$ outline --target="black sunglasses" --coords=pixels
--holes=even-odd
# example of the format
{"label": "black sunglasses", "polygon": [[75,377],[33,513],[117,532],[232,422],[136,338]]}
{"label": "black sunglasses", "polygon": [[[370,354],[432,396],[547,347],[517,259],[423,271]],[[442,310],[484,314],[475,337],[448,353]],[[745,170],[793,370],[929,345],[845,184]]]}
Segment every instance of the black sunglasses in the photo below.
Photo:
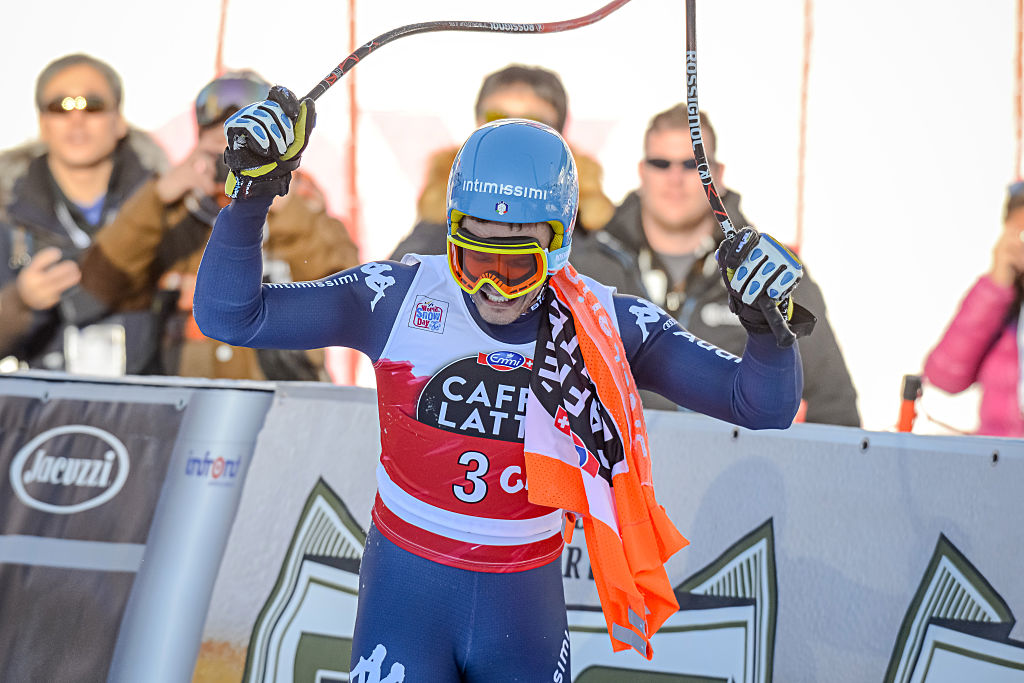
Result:
{"label": "black sunglasses", "polygon": [[653,168],[660,170],[666,170],[674,164],[680,165],[683,169],[690,170],[697,170],[697,161],[692,158],[680,160],[672,160],[661,158],[645,158],[644,162]]}
{"label": "black sunglasses", "polygon": [[50,113],[61,114],[65,114],[77,110],[91,113],[104,112],[110,110],[110,105],[101,97],[94,95],[80,96],[58,96],[45,105],[43,110]]}

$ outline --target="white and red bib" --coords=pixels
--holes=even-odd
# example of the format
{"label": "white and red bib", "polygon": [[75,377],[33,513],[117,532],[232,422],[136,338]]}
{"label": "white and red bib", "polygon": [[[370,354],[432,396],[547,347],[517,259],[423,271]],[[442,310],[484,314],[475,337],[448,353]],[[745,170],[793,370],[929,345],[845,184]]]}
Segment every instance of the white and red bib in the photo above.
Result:
{"label": "white and red bib", "polygon": [[[522,571],[548,563],[561,554],[561,510],[531,504],[527,498],[523,444],[524,425],[535,343],[507,344],[487,335],[475,322],[443,256],[424,257],[375,368],[380,419],[382,451],[377,471],[378,492],[373,511],[374,523],[391,541],[415,554],[449,566],[488,572]],[[597,288],[610,305],[612,289]]]}

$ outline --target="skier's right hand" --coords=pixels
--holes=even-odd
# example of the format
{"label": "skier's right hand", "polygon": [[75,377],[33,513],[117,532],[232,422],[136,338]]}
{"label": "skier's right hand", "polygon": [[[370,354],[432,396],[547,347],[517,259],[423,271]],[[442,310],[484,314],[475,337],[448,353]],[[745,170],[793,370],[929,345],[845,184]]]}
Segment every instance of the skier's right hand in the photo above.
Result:
{"label": "skier's right hand", "polygon": [[261,195],[283,195],[287,193],[292,170],[299,166],[301,155],[309,141],[309,136],[315,124],[315,104],[310,97],[300,103],[292,92],[283,86],[273,86],[266,100],[248,105],[228,118],[224,126],[227,143],[224,160],[230,171],[225,187],[225,193],[232,198],[245,198]]}

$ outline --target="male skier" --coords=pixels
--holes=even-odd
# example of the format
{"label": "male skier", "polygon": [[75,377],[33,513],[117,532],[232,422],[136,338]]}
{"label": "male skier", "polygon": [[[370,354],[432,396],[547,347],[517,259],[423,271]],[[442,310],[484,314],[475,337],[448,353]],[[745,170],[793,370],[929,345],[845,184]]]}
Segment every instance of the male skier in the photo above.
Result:
{"label": "male skier", "polygon": [[276,86],[267,99],[242,109],[226,122],[229,206],[220,213],[200,267],[194,302],[195,319],[205,334],[234,345],[285,348],[354,347],[369,356],[376,371],[381,437],[377,495],[360,570],[360,593],[351,660],[353,676],[383,666],[393,679],[467,682],[569,680],[568,633],[560,567],[564,511],[581,514],[612,646],[651,656],[649,638],[677,607],[662,564],[685,543],[654,499],[639,388],[651,389],[692,410],[750,428],[787,428],[798,409],[803,383],[797,345],[780,348],[756,305],[758,296],[769,296],[785,310],[802,270],[798,261],[768,237],[749,231],[743,244],[727,240],[720,249],[738,314],[750,333],[742,359],[697,339],[648,300],[623,296],[568,266],[578,195],[575,162],[559,133],[539,122],[511,119],[486,124],[469,136],[453,164],[448,189],[448,254],[364,264],[312,283],[261,284],[261,236],[272,197],[284,193],[314,125],[314,104]]}

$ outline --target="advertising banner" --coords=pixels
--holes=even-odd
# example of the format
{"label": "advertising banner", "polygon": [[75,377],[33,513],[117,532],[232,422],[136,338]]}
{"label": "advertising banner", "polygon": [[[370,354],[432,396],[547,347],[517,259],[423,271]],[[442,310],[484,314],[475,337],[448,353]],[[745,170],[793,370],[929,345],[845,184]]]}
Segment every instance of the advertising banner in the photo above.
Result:
{"label": "advertising banner", "polygon": [[137,383],[85,380],[47,373],[45,378],[7,377],[0,379],[0,681],[181,681],[192,671],[211,590],[257,434],[273,395],[271,386],[258,390],[211,384],[195,386],[171,379]]}
{"label": "advertising banner", "polygon": [[[63,395],[59,386],[38,384],[36,394],[0,397],[0,621],[0,679],[15,681],[46,680],[105,681],[122,615],[138,571],[184,408],[179,396],[166,396],[164,401],[134,402],[124,395],[105,401]],[[11,391],[14,380],[6,379],[0,388]]]}
{"label": "advertising banner", "polygon": [[[653,638],[654,658],[649,662],[633,652],[613,653],[594,587],[583,533],[577,532],[561,556],[570,627],[571,662],[561,679],[587,683],[693,681],[860,683],[864,681],[1024,681],[1024,632],[1014,616],[1024,610],[1019,551],[1024,544],[1024,443],[1019,440],[884,433],[817,425],[797,425],[786,431],[753,432],[697,415],[653,410],[648,415],[658,497],[690,543],[666,565],[681,607]],[[327,387],[279,394],[261,433],[211,600],[193,681],[348,681],[351,640],[359,586],[358,565],[375,489],[374,469],[379,451],[375,399],[372,390]],[[372,653],[359,653],[365,660],[359,681],[388,681],[393,663]],[[430,680],[409,671],[405,680]]]}

